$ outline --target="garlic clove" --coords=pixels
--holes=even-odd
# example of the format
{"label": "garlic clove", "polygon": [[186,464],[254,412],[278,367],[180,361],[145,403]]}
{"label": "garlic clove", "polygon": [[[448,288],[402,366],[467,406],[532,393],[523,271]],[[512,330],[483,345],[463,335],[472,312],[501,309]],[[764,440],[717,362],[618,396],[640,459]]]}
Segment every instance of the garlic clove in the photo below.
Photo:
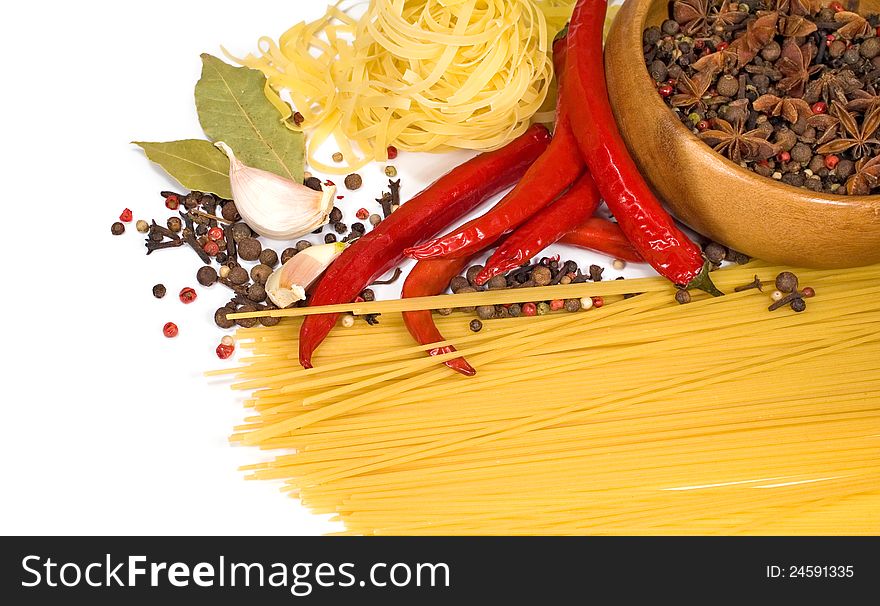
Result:
{"label": "garlic clove", "polygon": [[342,242],[311,246],[296,254],[269,276],[265,286],[267,294],[273,303],[280,308],[285,308],[298,301],[305,299],[307,290],[314,282],[345,249],[348,245]]}
{"label": "garlic clove", "polygon": [[320,192],[265,170],[247,166],[237,159],[232,149],[225,142],[219,141],[214,144],[227,155],[230,161],[229,175],[231,188],[236,207],[243,220],[256,232],[265,237],[282,240],[295,238],[309,233],[328,222],[336,191],[335,186],[327,186]]}

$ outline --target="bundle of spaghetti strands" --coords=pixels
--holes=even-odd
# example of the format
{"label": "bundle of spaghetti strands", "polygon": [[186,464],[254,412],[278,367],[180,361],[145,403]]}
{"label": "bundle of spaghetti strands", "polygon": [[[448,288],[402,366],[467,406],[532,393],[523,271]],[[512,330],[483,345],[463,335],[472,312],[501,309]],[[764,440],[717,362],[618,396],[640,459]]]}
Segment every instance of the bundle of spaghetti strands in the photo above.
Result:
{"label": "bundle of spaghetti strands", "polygon": [[[311,23],[297,23],[276,41],[266,36],[259,40],[259,54],[237,59],[242,64],[261,71],[267,78],[266,94],[281,113],[286,125],[295,130],[307,130],[309,166],[326,173],[343,174],[361,167],[371,160],[386,161],[388,145],[414,151],[442,151],[454,148],[485,151],[496,149],[523,133],[533,119],[551,121],[553,115],[536,116],[552,87],[553,68],[548,53],[553,34],[565,25],[575,1],[571,0],[370,0],[360,17],[351,16],[359,10],[345,10],[339,4],[329,7],[325,16]],[[322,163],[316,156],[321,145],[333,136],[344,158],[342,163]],[[292,110],[280,96],[286,92],[302,118],[292,119]]]}
{"label": "bundle of spaghetti strands", "polygon": [[[770,313],[767,292],[732,290],[758,276],[769,284],[782,268],[757,263],[713,272],[713,279],[729,295],[677,305],[668,281],[652,278],[548,287],[575,296],[605,296],[606,306],[586,311],[487,321],[480,333],[467,332],[468,316],[458,313],[436,319],[447,340],[478,369],[476,377],[463,378],[424,354],[427,347],[413,346],[394,309],[406,305],[436,306],[436,299],[366,303],[369,313],[385,310],[379,325],[337,329],[330,335],[314,370],[299,369],[296,358],[299,317],[286,318],[277,326],[239,331],[252,353],[236,371],[235,388],[250,391],[251,414],[233,436],[234,442],[271,451],[273,461],[246,466],[250,478],[275,480],[315,512],[334,514],[351,534],[840,534],[880,532],[880,266],[849,270],[793,270],[816,294],[802,314],[785,307]],[[442,307],[478,305],[517,295],[515,290],[452,295]]]}

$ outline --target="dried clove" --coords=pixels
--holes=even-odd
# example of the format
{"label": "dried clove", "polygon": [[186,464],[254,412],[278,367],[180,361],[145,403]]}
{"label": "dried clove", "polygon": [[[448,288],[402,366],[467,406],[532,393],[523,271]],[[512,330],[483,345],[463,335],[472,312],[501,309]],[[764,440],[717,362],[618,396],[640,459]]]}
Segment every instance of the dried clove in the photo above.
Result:
{"label": "dried clove", "polygon": [[741,292],[752,289],[756,289],[763,292],[763,284],[757,275],[755,275],[754,279],[751,283],[744,285],[739,286],[734,288],[734,292]]}
{"label": "dried clove", "polygon": [[780,308],[790,304],[794,301],[799,299],[803,300],[803,293],[795,291],[788,294],[779,300],[774,302],[768,307],[768,311],[774,311]]}
{"label": "dried clove", "polygon": [[157,234],[171,239],[172,240],[180,240],[180,236],[171,230],[166,227],[157,224],[155,220],[153,220],[149,228],[149,233],[151,236]]}
{"label": "dried clove", "polygon": [[389,179],[389,186],[391,194],[391,205],[392,209],[396,206],[400,206],[401,202],[400,195],[400,179],[396,180]]}
{"label": "dried clove", "polygon": [[159,242],[152,241],[148,239],[145,244],[147,251],[146,255],[149,255],[156,250],[178,247],[184,244],[184,241],[180,239],[172,240],[166,240]]}
{"label": "dried clove", "polygon": [[392,195],[387,192],[383,192],[381,198],[375,200],[381,205],[383,213],[383,217],[386,218],[391,215],[392,209]]}

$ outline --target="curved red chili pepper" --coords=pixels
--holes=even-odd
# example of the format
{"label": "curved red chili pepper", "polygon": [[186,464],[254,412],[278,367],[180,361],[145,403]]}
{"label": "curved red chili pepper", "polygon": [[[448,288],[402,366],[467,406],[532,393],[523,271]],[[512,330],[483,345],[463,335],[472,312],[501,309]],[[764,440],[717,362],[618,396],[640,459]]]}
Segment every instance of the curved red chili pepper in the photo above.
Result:
{"label": "curved red chili pepper", "polygon": [[[452,278],[460,274],[469,262],[470,257],[454,257],[418,261],[405,280],[401,294],[402,298],[439,295],[444,292]],[[419,344],[424,345],[445,340],[437,328],[430,310],[402,312],[403,321],[409,332]],[[443,362],[446,366],[466,376],[473,376],[477,371],[462,357]],[[432,356],[455,352],[455,348],[451,345],[431,349],[426,352]]]}
{"label": "curved red chili pepper", "polygon": [[659,273],[679,286],[700,288],[716,295],[722,294],[712,284],[700,248],[682,233],[651,191],[636,167],[617,128],[608,97],[603,58],[602,37],[607,5],[607,0],[578,0],[568,30],[568,43],[562,106],[578,107],[579,111],[571,111],[569,116],[578,145],[602,195],[628,239],[647,262]]}
{"label": "curved red chili pepper", "polygon": [[548,246],[554,243],[592,216],[600,202],[599,192],[589,173],[584,173],[567,192],[545,210],[535,215],[513,232],[492,254],[475,278],[477,284],[482,285],[494,276],[502,274],[527,262]]}
{"label": "curved red chili pepper", "polygon": [[[330,266],[314,287],[309,303],[313,306],[351,302],[364,288],[400,262],[404,250],[434,235],[490,197],[515,183],[547,148],[551,137],[545,127],[535,124],[522,135],[499,150],[483,153],[457,167],[399,208],[371,231],[354,242]],[[311,368],[311,358],[314,351],[334,326],[338,314],[320,314],[306,317],[300,328],[299,356],[302,367]]]}
{"label": "curved red chili pepper", "polygon": [[632,262],[644,262],[644,260],[632,246],[626,238],[618,224],[599,217],[592,217],[559,239],[559,243],[592,250],[608,255],[614,258]]}
{"label": "curved red chili pepper", "polygon": [[428,241],[405,251],[408,256],[417,259],[429,259],[448,256],[469,256],[525,222],[536,213],[549,205],[575,181],[586,167],[577,147],[577,143],[566,116],[568,112],[562,102],[561,81],[566,52],[564,40],[554,42],[554,64],[556,68],[558,88],[557,119],[553,140],[547,150],[531,167],[516,186],[489,211],[446,235]]}

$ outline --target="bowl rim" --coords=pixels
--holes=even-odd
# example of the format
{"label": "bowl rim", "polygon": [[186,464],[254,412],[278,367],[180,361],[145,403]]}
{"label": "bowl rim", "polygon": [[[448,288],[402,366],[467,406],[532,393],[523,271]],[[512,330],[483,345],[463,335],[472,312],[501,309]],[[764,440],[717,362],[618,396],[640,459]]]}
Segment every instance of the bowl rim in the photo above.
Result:
{"label": "bowl rim", "polygon": [[794,186],[759,174],[736,163],[717,152],[686,127],[677,117],[676,113],[658,95],[651,76],[644,61],[642,38],[650,9],[656,4],[670,5],[670,0],[625,0],[615,19],[616,23],[627,5],[632,6],[635,18],[630,26],[629,40],[625,40],[627,47],[636,47],[639,59],[637,71],[641,76],[638,80],[645,89],[641,91],[648,99],[645,108],[666,112],[676,117],[674,127],[682,136],[701,145],[717,169],[733,170],[743,178],[760,182],[768,187],[780,189],[790,195],[795,195],[813,202],[822,200],[839,205],[858,206],[877,206],[880,201],[880,194],[859,195],[835,194],[823,192],[817,192],[801,187]]}

